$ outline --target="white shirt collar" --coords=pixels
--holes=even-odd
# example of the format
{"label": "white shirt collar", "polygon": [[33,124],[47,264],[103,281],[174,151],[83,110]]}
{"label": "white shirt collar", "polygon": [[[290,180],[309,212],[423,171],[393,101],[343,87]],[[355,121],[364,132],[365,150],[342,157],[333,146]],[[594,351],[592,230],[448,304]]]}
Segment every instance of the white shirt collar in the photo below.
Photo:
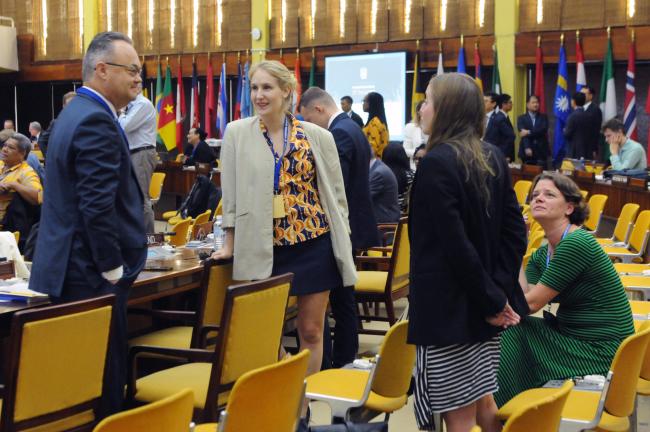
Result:
{"label": "white shirt collar", "polygon": [[340,114],[344,112],[341,110],[339,110],[333,114],[329,119],[328,124],[328,129],[330,128],[332,123],[336,117],[340,115]]}
{"label": "white shirt collar", "polygon": [[82,87],[92,92],[100,97],[108,106],[113,114],[114,117],[117,118],[117,112],[113,104],[105,98],[102,94],[95,90],[87,86]]}
{"label": "white shirt collar", "polygon": [[586,102],[583,106],[582,108],[586,111],[592,102]]}

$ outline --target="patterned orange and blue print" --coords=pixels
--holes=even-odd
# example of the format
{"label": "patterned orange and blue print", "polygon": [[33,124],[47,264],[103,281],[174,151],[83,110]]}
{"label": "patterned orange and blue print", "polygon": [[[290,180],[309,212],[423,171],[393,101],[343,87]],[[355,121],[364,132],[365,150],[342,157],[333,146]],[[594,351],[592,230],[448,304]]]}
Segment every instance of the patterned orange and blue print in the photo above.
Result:
{"label": "patterned orange and blue print", "polygon": [[[290,129],[288,136],[289,151],[283,156],[279,185],[282,196],[283,194],[286,217],[273,219],[274,231],[274,246],[291,245],[315,238],[329,231],[329,226],[326,215],[321,205],[318,193],[315,162],[313,152],[299,120],[288,113]],[[261,132],[266,136],[266,126],[260,121]]]}

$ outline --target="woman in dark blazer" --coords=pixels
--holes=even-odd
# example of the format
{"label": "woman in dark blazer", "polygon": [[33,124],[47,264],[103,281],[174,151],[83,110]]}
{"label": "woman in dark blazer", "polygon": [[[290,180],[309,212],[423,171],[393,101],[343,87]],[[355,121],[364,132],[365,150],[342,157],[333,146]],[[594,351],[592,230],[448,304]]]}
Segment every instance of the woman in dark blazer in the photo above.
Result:
{"label": "woman in dark blazer", "polygon": [[411,266],[409,343],[417,345],[415,404],[416,419],[421,430],[431,428],[433,413],[442,413],[449,432],[468,431],[477,423],[486,431],[500,430],[492,395],[497,389],[496,375],[499,357],[499,334],[502,328],[519,323],[519,315],[528,312],[526,301],[517,280],[518,272],[526,246],[525,227],[510,180],[507,164],[502,154],[492,145],[482,142],[485,115],[482,96],[474,81],[468,75],[452,73],[435,76],[426,90],[426,102],[422,109],[423,131],[430,136],[424,157],[419,165],[412,189],[409,222],[411,249]]}

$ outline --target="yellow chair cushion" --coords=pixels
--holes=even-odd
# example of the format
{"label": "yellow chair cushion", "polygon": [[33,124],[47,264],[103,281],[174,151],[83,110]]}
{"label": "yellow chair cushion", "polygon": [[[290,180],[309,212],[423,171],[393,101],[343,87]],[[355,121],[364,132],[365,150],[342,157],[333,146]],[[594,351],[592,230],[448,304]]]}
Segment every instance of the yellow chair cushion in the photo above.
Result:
{"label": "yellow chair cushion", "polygon": [[621,281],[624,287],[650,287],[650,277],[642,276],[621,276]]}
{"label": "yellow chair cushion", "polygon": [[389,273],[380,271],[357,271],[358,279],[355,285],[355,291],[369,293],[384,293],[388,274]]}
{"label": "yellow chair cushion", "polygon": [[398,397],[385,397],[371,391],[368,399],[364,407],[371,410],[378,411],[386,413],[391,413],[400,409],[407,403],[407,398],[406,394],[402,395]]}
{"label": "yellow chair cushion", "polygon": [[642,378],[638,378],[637,389],[637,394],[644,396],[650,396],[650,380],[646,380]]}
{"label": "yellow chair cushion", "polygon": [[620,273],[641,273],[645,270],[650,270],[650,265],[645,264],[625,263],[615,263],[614,266],[616,271]]}
{"label": "yellow chair cushion", "polygon": [[629,302],[632,310],[632,313],[636,315],[646,315],[650,314],[650,301],[635,301],[633,300]]}
{"label": "yellow chair cushion", "polygon": [[368,371],[352,369],[328,369],[307,377],[307,381],[306,392],[338,397],[348,399],[357,400],[362,397],[364,389],[369,377]]}
{"label": "yellow chair cushion", "polygon": [[176,326],[154,331],[131,339],[128,341],[130,346],[140,345],[165,347],[172,348],[189,349],[190,347],[193,327],[187,326]]}
{"label": "yellow chair cushion", "polygon": [[218,427],[218,423],[203,423],[205,424],[196,425],[194,429],[194,432],[216,432]]}
{"label": "yellow chair cushion", "polygon": [[[203,409],[206,400],[212,363],[190,363],[157,372],[136,380],[136,392],[135,399],[142,402],[146,402],[150,403],[172,395],[185,388],[190,388],[194,394],[194,408]],[[224,392],[219,395],[218,400],[218,406],[222,406],[226,403],[229,392]]]}
{"label": "yellow chair cushion", "polygon": [[[165,220],[169,221],[171,218],[176,216],[177,215],[177,211],[175,210],[171,210],[173,211],[168,211],[164,212],[162,216],[163,220]],[[179,218],[180,220],[180,217]]]}
{"label": "yellow chair cushion", "polygon": [[[566,420],[574,420],[589,421],[593,419],[596,413],[601,392],[572,390],[569,395],[562,413],[562,418]],[[516,396],[499,409],[497,413],[498,418],[505,421],[516,411],[524,405],[532,404],[532,403],[550,395],[558,389],[538,388],[525,391]],[[621,418],[610,415],[605,411],[598,426],[598,430],[617,432],[624,432],[628,431],[630,426],[628,418]]]}
{"label": "yellow chair cushion", "polygon": [[605,252],[606,253],[612,255],[636,255],[628,249],[624,247],[614,247],[604,246],[603,248]]}
{"label": "yellow chair cushion", "polygon": [[[94,421],[94,413],[91,409],[78,414],[53,422],[40,426],[35,427],[33,428],[25,429],[25,432],[56,432],[68,430]],[[2,410],[2,399],[0,399],[0,414]]]}

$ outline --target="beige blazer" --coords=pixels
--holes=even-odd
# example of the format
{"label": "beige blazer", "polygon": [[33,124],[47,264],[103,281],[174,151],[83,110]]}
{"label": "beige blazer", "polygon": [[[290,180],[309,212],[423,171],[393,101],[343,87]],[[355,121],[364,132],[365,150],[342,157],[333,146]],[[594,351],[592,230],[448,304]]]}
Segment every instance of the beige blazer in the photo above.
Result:
{"label": "beige blazer", "polygon": [[[235,228],[233,275],[234,280],[253,280],[266,278],[271,275],[273,260],[273,245],[272,214],[274,159],[260,128],[258,116],[254,116],[228,124],[221,148],[221,180],[223,192],[223,228]],[[315,161],[318,191],[321,204],[329,222],[334,255],[345,286],[355,285],[357,277],[352,255],[347,203],[337,150],[331,132],[303,120],[302,125],[311,146]]]}

